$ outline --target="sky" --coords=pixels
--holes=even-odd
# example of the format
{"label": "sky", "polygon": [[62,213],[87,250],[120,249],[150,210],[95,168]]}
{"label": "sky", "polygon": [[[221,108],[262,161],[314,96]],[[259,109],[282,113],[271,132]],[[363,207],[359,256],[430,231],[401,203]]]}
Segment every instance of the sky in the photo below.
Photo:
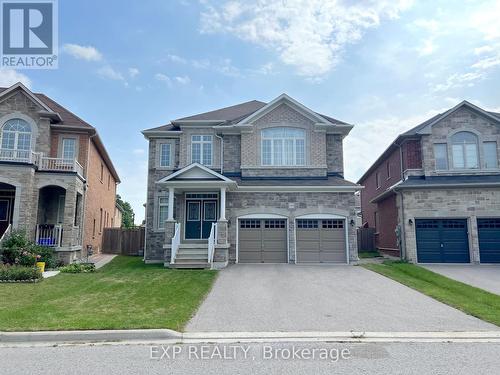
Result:
{"label": "sky", "polygon": [[143,218],[147,179],[147,142],[139,131],[165,124],[174,119],[252,100],[270,101],[282,93],[286,93],[313,110],[356,125],[344,142],[345,178],[356,181],[398,134],[466,99],[485,109],[500,111],[500,1],[419,1],[255,0],[157,0],[137,1],[123,0],[79,1],[59,0],[59,68],[54,70],[16,70],[0,69],[0,86],[8,86],[20,80],[35,92],[43,92],[97,128],[122,180],[117,190],[134,208],[138,224]]}

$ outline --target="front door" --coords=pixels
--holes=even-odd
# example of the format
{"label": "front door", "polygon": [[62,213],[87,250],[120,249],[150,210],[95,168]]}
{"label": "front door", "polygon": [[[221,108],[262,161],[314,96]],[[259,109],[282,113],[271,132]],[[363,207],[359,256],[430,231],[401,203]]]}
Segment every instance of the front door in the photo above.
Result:
{"label": "front door", "polygon": [[185,239],[207,239],[210,235],[212,224],[217,221],[217,200],[188,200],[186,203],[186,220]]}

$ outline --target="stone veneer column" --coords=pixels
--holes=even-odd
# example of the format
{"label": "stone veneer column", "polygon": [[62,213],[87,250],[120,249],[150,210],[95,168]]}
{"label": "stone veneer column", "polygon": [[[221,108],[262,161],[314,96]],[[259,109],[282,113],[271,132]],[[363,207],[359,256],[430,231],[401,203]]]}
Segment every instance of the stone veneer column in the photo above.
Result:
{"label": "stone veneer column", "polygon": [[228,221],[226,220],[219,220],[217,223],[217,244],[220,245],[227,245],[228,243]]}
{"label": "stone veneer column", "polygon": [[63,226],[62,247],[70,247],[74,245],[73,241],[74,237],[74,222],[76,206],[76,186],[72,185],[66,190],[65,197],[65,202],[64,213]]}

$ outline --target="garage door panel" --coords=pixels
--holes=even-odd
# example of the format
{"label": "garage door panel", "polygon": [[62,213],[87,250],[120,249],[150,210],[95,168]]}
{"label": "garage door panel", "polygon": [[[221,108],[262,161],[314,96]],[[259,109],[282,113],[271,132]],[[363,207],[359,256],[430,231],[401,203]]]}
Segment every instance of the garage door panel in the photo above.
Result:
{"label": "garage door panel", "polygon": [[467,221],[464,219],[416,219],[416,232],[417,254],[418,262],[423,263],[466,263],[470,262],[467,227]]}
{"label": "garage door panel", "polygon": [[241,219],[239,225],[239,234],[238,243],[239,241],[238,261],[242,263],[283,263],[287,263],[287,243],[286,220]]}
{"label": "garage door panel", "polygon": [[307,220],[297,220],[297,229],[296,233],[297,241],[297,263],[347,263],[346,252],[345,231],[344,226],[345,220],[319,220],[309,219]]}
{"label": "garage door panel", "polygon": [[500,263],[500,218],[483,218],[478,220],[479,249],[480,251],[480,263]]}

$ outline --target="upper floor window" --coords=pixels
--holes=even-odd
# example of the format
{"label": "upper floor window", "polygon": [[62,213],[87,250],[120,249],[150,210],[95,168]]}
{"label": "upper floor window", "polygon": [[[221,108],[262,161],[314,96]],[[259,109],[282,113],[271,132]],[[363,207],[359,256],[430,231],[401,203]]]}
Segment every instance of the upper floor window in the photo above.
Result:
{"label": "upper floor window", "polygon": [[391,165],[388,161],[386,164],[387,178],[388,179],[392,178],[391,177]]}
{"label": "upper floor window", "polygon": [[434,147],[434,153],[436,170],[447,170],[448,168],[447,143],[443,143],[441,144],[435,144]]}
{"label": "upper floor window", "polygon": [[169,143],[163,143],[161,144],[160,145],[160,152],[159,161],[160,167],[169,167],[171,164],[171,144]]}
{"label": "upper floor window", "polygon": [[199,163],[206,166],[211,166],[213,157],[213,137],[210,135],[193,135],[191,139],[191,162],[195,163]]}
{"label": "upper floor window", "polygon": [[76,139],[74,138],[63,138],[62,141],[62,158],[66,160],[70,160],[72,161],[75,159],[76,155]]}
{"label": "upper floor window", "polygon": [[452,151],[453,167],[456,169],[470,169],[479,168],[478,145],[478,137],[473,133],[463,131],[465,132],[459,132],[453,135],[451,139],[452,143]]}
{"label": "upper floor window", "polygon": [[[25,120],[15,118],[7,121],[2,128],[1,139],[1,147],[2,151],[13,150],[18,150],[26,152],[31,150],[31,127]],[[22,157],[29,157],[27,155]]]}
{"label": "upper floor window", "polygon": [[380,173],[378,172],[376,172],[375,177],[376,187],[377,189],[380,188],[381,185],[380,180]]}
{"label": "upper floor window", "polygon": [[305,165],[305,131],[301,129],[280,127],[281,128],[270,128],[262,130],[261,137],[261,154],[262,165],[269,166],[300,166]]}
{"label": "upper floor window", "polygon": [[493,141],[486,141],[488,142],[484,142],[483,146],[484,154],[484,164],[485,168],[490,169],[494,169],[498,168],[497,142]]}

